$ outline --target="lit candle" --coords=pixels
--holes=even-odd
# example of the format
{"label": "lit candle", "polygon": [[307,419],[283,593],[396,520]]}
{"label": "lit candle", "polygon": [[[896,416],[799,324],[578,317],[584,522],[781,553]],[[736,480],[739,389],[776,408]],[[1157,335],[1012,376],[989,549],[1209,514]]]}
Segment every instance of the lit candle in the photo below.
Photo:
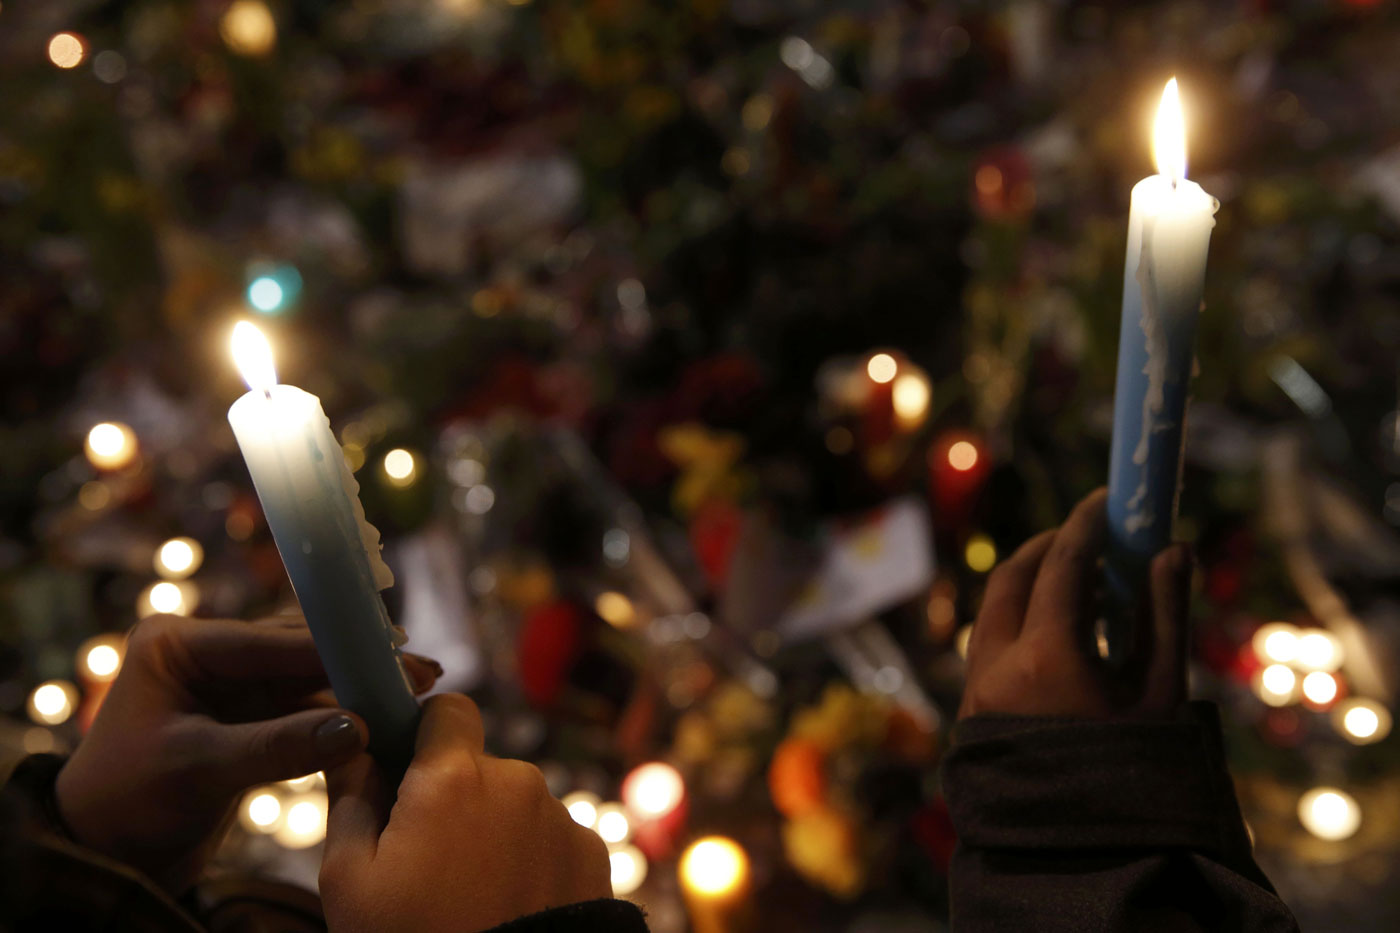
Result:
{"label": "lit candle", "polygon": [[366,521],[355,482],[317,397],[292,386],[277,384],[270,347],[260,330],[243,321],[234,328],[232,354],[251,390],[231,406],[228,417],[253,480],[267,520],[338,701],[367,721],[371,751],[384,762],[402,765],[411,757],[419,711],[380,592],[394,581],[391,573],[380,557],[378,532]]}
{"label": "lit candle", "polygon": [[749,861],[746,852],[734,840],[720,836],[709,836],[692,843],[681,856],[679,870],[682,891],[693,933],[738,933],[752,928],[751,885]]}
{"label": "lit candle", "polygon": [[1132,190],[1125,269],[1109,485],[1108,511],[1111,582],[1117,596],[1133,606],[1150,559],[1170,542],[1180,476],[1183,424],[1192,369],[1195,325],[1201,307],[1208,246],[1218,202],[1195,183],[1187,180],[1184,124],[1175,77],[1166,84],[1154,127],[1154,153],[1159,173],[1140,181]]}

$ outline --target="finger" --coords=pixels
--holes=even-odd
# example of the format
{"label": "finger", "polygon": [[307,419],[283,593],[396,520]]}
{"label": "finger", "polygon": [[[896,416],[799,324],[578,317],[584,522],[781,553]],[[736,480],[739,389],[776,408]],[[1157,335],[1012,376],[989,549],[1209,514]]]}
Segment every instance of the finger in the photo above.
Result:
{"label": "finger", "polygon": [[1056,533],[1045,556],[1031,594],[1022,635],[1055,639],[1067,645],[1075,643],[1077,631],[1092,595],[1098,562],[1106,533],[1106,490],[1098,489],[1081,501]]}
{"label": "finger", "polygon": [[324,671],[309,631],[305,628],[253,625],[241,621],[192,619],[169,616],[154,616],[140,622],[132,634],[133,650],[159,654],[184,681],[191,683],[208,680],[286,678],[325,679]]}
{"label": "finger", "polygon": [[205,726],[203,762],[212,777],[234,792],[252,785],[294,778],[342,764],[365,749],[368,729],[358,716],[343,710],[310,710],[257,722]]}
{"label": "finger", "polygon": [[1150,568],[1151,619],[1152,625],[1151,657],[1147,672],[1142,702],[1145,709],[1165,714],[1172,712],[1184,700],[1186,693],[1186,671],[1189,637],[1189,610],[1191,581],[1194,565],[1190,548],[1182,543],[1166,549],[1154,558]]}
{"label": "finger", "polygon": [[484,748],[484,728],[479,710],[471,699],[461,694],[442,694],[430,698],[423,704],[423,713],[416,738],[414,766],[429,765],[444,759],[455,759],[464,747],[475,756],[482,755]]}
{"label": "finger", "polygon": [[367,865],[374,859],[380,834],[388,819],[389,806],[384,783],[379,769],[368,755],[360,754],[340,766],[326,770],[326,780],[329,803],[326,837],[323,850],[322,875],[342,873]]}
{"label": "finger", "polygon": [[304,615],[299,611],[286,612],[253,620],[252,624],[265,627],[284,628],[306,628],[307,624]]}
{"label": "finger", "polygon": [[422,655],[407,652],[403,652],[402,656],[405,668],[412,682],[415,693],[423,693],[430,689],[444,673],[442,666],[435,660]]}
{"label": "finger", "polygon": [[1055,535],[1053,529],[1037,535],[1025,542],[1010,558],[998,565],[989,578],[983,601],[973,628],[968,650],[969,664],[974,657],[987,657],[1014,641],[1021,629],[1032,590],[1041,564]]}

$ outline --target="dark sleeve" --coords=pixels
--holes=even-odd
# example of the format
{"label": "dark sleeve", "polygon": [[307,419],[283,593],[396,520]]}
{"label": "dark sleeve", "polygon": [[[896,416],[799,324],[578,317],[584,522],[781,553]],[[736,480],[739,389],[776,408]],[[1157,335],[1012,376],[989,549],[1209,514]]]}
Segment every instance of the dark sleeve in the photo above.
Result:
{"label": "dark sleeve", "polygon": [[605,898],[557,908],[521,918],[491,929],[486,933],[649,933],[642,911],[637,906],[624,900]]}
{"label": "dark sleeve", "polygon": [[974,717],[959,723],[942,771],[943,786],[959,841],[950,872],[952,924],[955,930],[1118,931],[1297,931],[1296,922],[1252,857],[1249,842],[1224,759],[1218,720],[1213,705],[1193,702],[1179,720],[1167,722],[1109,722],[1021,717]]}

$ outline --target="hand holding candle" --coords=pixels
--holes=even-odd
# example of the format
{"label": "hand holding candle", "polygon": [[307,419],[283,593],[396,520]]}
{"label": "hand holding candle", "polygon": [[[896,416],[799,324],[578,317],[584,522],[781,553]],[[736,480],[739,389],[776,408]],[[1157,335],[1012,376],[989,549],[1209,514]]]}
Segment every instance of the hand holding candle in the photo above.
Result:
{"label": "hand holding candle", "polygon": [[1208,246],[1218,202],[1195,183],[1187,180],[1184,123],[1175,77],[1166,84],[1154,129],[1154,152],[1159,173],[1141,181],[1132,190],[1125,270],[1108,499],[1110,598],[1131,607],[1152,557],[1170,542],[1180,477],[1184,417],[1193,363],[1195,323],[1201,306]]}
{"label": "hand holding candle", "polygon": [[253,480],[267,520],[338,701],[367,721],[371,751],[384,763],[403,765],[411,758],[419,712],[379,590],[393,584],[393,576],[380,557],[378,533],[365,519],[356,484],[317,398],[295,387],[277,384],[271,349],[258,328],[242,321],[234,328],[232,353],[251,390],[231,406],[228,417]]}

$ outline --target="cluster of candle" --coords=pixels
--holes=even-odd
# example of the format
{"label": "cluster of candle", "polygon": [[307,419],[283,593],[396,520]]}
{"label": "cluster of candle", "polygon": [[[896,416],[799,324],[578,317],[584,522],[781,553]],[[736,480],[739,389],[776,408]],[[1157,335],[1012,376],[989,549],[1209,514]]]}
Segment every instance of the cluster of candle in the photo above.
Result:
{"label": "cluster of candle", "polygon": [[[589,791],[575,791],[561,799],[574,821],[597,832],[609,848],[613,890],[617,897],[635,893],[647,878],[649,863],[674,855],[685,832],[689,805],[684,779],[674,767],[663,762],[650,762],[633,769],[622,781],[620,800],[607,802]],[[743,927],[749,900],[749,868],[747,856],[737,843],[724,837],[708,836],[689,843],[679,857],[678,873],[693,928],[698,933],[730,933]]]}
{"label": "cluster of candle", "polygon": [[[1357,697],[1341,700],[1346,686],[1340,672],[1346,658],[1342,643],[1333,633],[1317,628],[1301,628],[1281,621],[1262,625],[1252,636],[1251,648],[1262,666],[1254,675],[1253,688],[1262,701],[1278,708],[1300,702],[1317,711],[1330,710],[1330,719],[1336,731],[1353,744],[1370,744],[1386,738],[1392,727],[1391,711],[1373,699]],[[1304,793],[1298,803],[1298,819],[1307,831],[1324,840],[1337,841],[1353,836],[1362,824],[1358,801],[1341,789],[1321,786]]]}
{"label": "cluster of candle", "polygon": [[275,842],[287,849],[304,849],[319,843],[325,836],[328,805],[323,773],[318,772],[304,777],[256,787],[246,793],[239,808],[239,822],[250,834],[271,836]]}
{"label": "cluster of candle", "polygon": [[1263,666],[1254,676],[1253,685],[1256,694],[1268,705],[1278,707],[1287,706],[1300,701],[1317,711],[1334,708],[1334,722],[1345,737],[1359,744],[1377,741],[1389,733],[1390,713],[1374,701],[1356,698],[1333,708],[1345,694],[1346,684],[1340,672],[1345,656],[1342,644],[1336,636],[1324,629],[1301,629],[1287,623],[1277,622],[1261,626],[1252,637],[1252,649]]}

